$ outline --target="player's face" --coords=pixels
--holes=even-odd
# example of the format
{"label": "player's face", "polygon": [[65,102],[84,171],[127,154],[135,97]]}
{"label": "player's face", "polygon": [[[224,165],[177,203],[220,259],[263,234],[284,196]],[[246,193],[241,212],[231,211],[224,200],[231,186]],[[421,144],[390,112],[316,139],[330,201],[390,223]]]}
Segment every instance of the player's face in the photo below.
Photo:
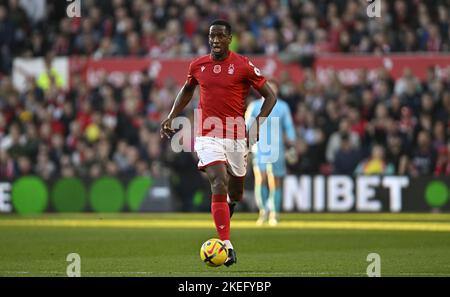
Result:
{"label": "player's face", "polygon": [[209,43],[211,48],[211,52],[213,56],[217,59],[218,58],[224,57],[228,51],[229,45],[231,41],[231,36],[227,31],[225,26],[219,25],[214,25],[210,27],[209,36]]}

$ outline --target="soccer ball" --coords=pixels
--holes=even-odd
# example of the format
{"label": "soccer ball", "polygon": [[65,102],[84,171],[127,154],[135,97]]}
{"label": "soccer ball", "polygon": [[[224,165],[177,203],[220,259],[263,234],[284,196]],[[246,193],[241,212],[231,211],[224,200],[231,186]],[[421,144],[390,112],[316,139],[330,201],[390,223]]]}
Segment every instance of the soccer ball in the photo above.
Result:
{"label": "soccer ball", "polygon": [[222,265],[227,260],[228,256],[228,252],[225,246],[224,242],[218,239],[210,239],[204,243],[201,247],[200,252],[200,256],[203,262],[212,267],[217,267]]}

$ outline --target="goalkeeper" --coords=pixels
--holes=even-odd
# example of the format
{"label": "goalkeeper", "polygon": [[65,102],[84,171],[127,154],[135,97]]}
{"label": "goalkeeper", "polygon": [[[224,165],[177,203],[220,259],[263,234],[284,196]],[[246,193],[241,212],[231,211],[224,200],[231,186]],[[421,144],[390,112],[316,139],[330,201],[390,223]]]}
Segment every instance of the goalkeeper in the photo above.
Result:
{"label": "goalkeeper", "polygon": [[[267,119],[260,128],[260,138],[259,142],[253,145],[251,149],[253,156],[253,167],[255,179],[255,195],[256,203],[259,209],[259,217],[257,221],[258,226],[267,222],[273,226],[278,224],[281,207],[282,191],[281,187],[283,179],[286,173],[285,154],[285,146],[291,147],[292,151],[296,139],[296,135],[290,110],[288,104],[279,98],[276,104]],[[247,126],[251,124],[253,119],[259,114],[264,99],[260,98],[250,103],[247,109],[246,116]],[[272,80],[268,82],[277,97],[278,95],[278,87],[276,82]]]}

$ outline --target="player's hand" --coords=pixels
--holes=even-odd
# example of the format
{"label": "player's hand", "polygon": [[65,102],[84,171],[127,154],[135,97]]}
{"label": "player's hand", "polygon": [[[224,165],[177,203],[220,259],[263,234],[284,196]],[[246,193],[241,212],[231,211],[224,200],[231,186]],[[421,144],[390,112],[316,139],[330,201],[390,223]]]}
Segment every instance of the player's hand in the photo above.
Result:
{"label": "player's hand", "polygon": [[169,139],[177,132],[175,130],[171,128],[172,120],[172,119],[168,117],[168,118],[165,119],[161,124],[160,134],[161,138],[165,137]]}
{"label": "player's hand", "polygon": [[297,163],[299,159],[299,156],[295,147],[291,147],[287,149],[285,153],[285,158],[288,164],[293,165]]}
{"label": "player's hand", "polygon": [[251,148],[259,139],[259,126],[257,121],[254,121],[247,133],[247,144],[248,148]]}

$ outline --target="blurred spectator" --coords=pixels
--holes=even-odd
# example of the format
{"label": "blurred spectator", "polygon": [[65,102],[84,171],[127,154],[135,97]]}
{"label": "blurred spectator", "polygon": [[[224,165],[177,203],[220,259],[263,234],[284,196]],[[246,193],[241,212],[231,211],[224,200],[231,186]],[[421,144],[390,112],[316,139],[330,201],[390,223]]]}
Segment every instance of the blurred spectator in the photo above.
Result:
{"label": "blurred spectator", "polygon": [[[31,1],[25,0],[19,0],[19,2],[20,6],[24,9],[31,23],[35,25],[44,20],[46,16],[47,11],[45,10],[47,9],[46,4],[46,0],[35,0]],[[17,1],[11,1],[9,2],[10,6],[12,2],[16,5]]]}
{"label": "blurred spectator", "polygon": [[408,92],[408,90],[412,90],[414,93],[416,86],[420,84],[419,83],[418,79],[414,76],[411,69],[409,68],[405,68],[403,72],[403,76],[399,79],[396,82],[394,91],[396,95],[403,95],[403,94]]}
{"label": "blurred spectator", "polygon": [[409,168],[409,173],[411,176],[430,175],[432,174],[435,167],[436,153],[432,146],[430,135],[427,131],[419,131],[415,148],[411,156],[411,160]]}
{"label": "blurred spectator", "polygon": [[446,127],[444,122],[440,121],[436,121],[433,128],[433,142],[432,144],[433,148],[437,151],[446,145],[448,140],[449,135],[446,131]]}
{"label": "blurred spectator", "polygon": [[33,174],[34,172],[31,162],[29,158],[25,156],[22,156],[18,157],[16,173],[16,177],[24,176]]}
{"label": "blurred spectator", "polygon": [[14,167],[14,161],[9,155],[6,150],[1,150],[0,148],[0,179],[5,180],[12,180],[14,177],[15,168]]}
{"label": "blurred spectator", "polygon": [[354,172],[359,160],[360,156],[359,150],[351,143],[349,134],[342,134],[340,141],[340,147],[336,154],[334,158],[333,169],[333,173],[335,174],[352,175]]}
{"label": "blurred spectator", "polygon": [[58,88],[62,88],[64,83],[62,76],[52,65],[53,61],[53,57],[51,53],[50,53],[45,56],[44,62],[45,60],[45,71],[39,75],[36,82],[38,87],[44,91],[48,91],[52,85],[57,87]]}
{"label": "blurred spectator", "polygon": [[393,135],[389,135],[387,139],[386,160],[393,165],[395,174],[404,175],[407,173],[408,159],[408,154],[403,144],[402,138],[398,133]]}
{"label": "blurred spectator", "polygon": [[289,171],[293,174],[310,174],[319,171],[320,161],[315,153],[312,148],[308,146],[306,142],[302,139],[297,139],[297,140],[294,146],[296,155],[289,155],[287,159],[287,167]]}
{"label": "blurred spectator", "polygon": [[[420,0],[409,2],[405,0],[383,1],[381,19],[367,20],[365,1],[341,0],[336,3],[328,1],[299,1],[295,0],[253,1],[206,0],[198,1],[182,1],[168,0],[152,1],[132,0],[112,2],[95,0],[82,2],[82,19],[71,19],[65,15],[66,2],[62,1],[28,0],[8,0],[0,3],[0,46],[3,58],[0,71],[9,73],[13,56],[43,56],[52,49],[59,55],[88,55],[97,58],[121,55],[130,55],[158,57],[169,57],[203,54],[207,48],[207,24],[214,18],[227,18],[234,24],[233,49],[245,54],[265,54],[270,55],[281,53],[288,60],[297,61],[305,66],[310,65],[313,54],[328,52],[375,53],[426,51],[433,52],[450,50],[449,1],[428,1]],[[403,92],[402,81],[396,92]]]}
{"label": "blurred spectator", "polygon": [[341,143],[343,138],[350,142],[351,149],[358,149],[360,144],[360,140],[358,134],[352,131],[351,130],[350,122],[348,118],[345,118],[340,121],[339,130],[333,133],[329,139],[326,150],[326,157],[328,162],[332,163],[335,159],[336,153],[341,147]]}
{"label": "blurred spectator", "polygon": [[391,175],[395,173],[394,168],[385,158],[385,152],[383,147],[379,145],[374,145],[372,149],[370,157],[366,159],[359,163],[355,171],[355,174],[372,175]]}
{"label": "blurred spectator", "polygon": [[438,150],[438,155],[435,168],[434,169],[434,176],[450,176],[450,165],[449,150],[447,146],[441,146]]}

